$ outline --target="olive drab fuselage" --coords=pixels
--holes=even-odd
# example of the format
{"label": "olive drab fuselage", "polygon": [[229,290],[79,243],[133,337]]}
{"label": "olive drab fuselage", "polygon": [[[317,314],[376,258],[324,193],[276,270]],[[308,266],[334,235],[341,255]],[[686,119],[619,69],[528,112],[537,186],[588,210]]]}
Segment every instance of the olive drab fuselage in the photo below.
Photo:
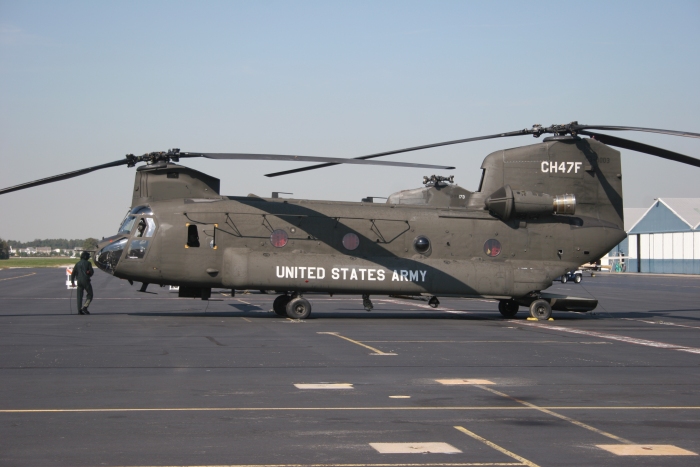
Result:
{"label": "olive drab fuselage", "polygon": [[[386,204],[220,196],[218,179],[179,165],[164,163],[139,168],[135,182],[130,227],[100,243],[97,265],[116,276],[134,281],[199,289],[223,288],[359,294],[427,294],[441,296],[516,298],[550,287],[553,279],[582,264],[597,260],[624,238],[620,152],[594,140],[564,137],[533,145],[495,152],[484,159],[482,181],[477,192],[442,183],[390,195]],[[555,214],[550,201],[561,194],[575,200],[575,214]],[[103,253],[111,248],[112,256]]]}

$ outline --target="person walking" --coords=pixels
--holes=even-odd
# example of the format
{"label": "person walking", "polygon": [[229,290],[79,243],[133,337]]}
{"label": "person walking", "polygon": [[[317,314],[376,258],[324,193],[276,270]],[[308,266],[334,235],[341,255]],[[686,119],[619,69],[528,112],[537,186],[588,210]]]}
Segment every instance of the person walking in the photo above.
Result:
{"label": "person walking", "polygon": [[[82,315],[89,315],[88,307],[93,299],[93,290],[91,284],[91,276],[95,273],[90,262],[89,263],[90,254],[87,252],[83,252],[80,257],[80,261],[74,265],[71,275],[71,285],[75,287],[75,280],[77,276],[77,297],[78,313]],[[83,306],[83,292],[87,292],[85,304]]]}

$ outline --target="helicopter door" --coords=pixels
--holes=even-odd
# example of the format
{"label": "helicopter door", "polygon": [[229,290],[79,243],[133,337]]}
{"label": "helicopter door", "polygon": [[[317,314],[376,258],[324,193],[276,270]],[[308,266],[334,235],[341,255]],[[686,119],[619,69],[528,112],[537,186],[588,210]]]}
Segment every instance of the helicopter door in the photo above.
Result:
{"label": "helicopter door", "polygon": [[156,229],[156,224],[153,218],[149,217],[142,217],[138,222],[136,229],[134,231],[133,236],[127,250],[127,259],[144,259]]}

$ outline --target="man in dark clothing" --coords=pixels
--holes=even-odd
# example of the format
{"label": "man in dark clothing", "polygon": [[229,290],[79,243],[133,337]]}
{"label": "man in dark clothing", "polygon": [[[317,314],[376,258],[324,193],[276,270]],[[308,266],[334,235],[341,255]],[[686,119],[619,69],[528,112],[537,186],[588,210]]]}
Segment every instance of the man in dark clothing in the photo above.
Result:
{"label": "man in dark clothing", "polygon": [[[91,285],[91,281],[90,277],[95,273],[89,261],[90,255],[88,252],[83,252],[80,257],[81,259],[73,268],[71,276],[71,285],[75,285],[76,276],[78,281],[77,292],[77,301],[79,314],[89,314],[88,307],[93,298],[93,291]],[[86,301],[83,307],[83,292],[87,291]]]}

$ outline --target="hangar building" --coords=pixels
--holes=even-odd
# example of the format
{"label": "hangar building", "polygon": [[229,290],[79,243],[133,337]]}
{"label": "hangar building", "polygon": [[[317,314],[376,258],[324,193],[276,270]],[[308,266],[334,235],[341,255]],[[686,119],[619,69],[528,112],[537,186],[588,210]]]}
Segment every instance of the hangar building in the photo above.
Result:
{"label": "hangar building", "polygon": [[625,209],[625,220],[628,237],[609,253],[608,258],[613,271],[685,274],[700,274],[700,198],[659,198],[647,209]]}

